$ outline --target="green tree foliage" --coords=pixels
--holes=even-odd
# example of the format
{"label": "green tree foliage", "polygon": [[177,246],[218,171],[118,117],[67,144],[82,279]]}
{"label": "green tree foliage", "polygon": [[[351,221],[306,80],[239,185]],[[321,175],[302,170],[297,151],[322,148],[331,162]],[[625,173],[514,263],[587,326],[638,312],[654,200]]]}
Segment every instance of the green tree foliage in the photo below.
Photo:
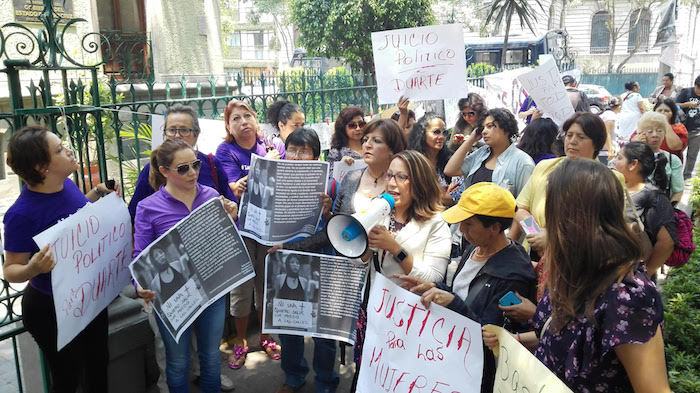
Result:
{"label": "green tree foliage", "polygon": [[505,21],[505,29],[504,42],[501,57],[501,69],[505,69],[506,53],[512,18],[515,14],[519,19],[521,27],[527,25],[534,35],[535,31],[533,23],[537,21],[537,14],[533,4],[537,6],[543,11],[545,10],[539,0],[535,0],[531,2],[527,0],[493,0],[488,6],[489,10],[485,21],[485,25],[494,23],[494,31],[500,31],[501,24]]}
{"label": "green tree foliage", "polygon": [[374,68],[370,32],[435,24],[431,9],[432,0],[352,0],[348,1],[334,0],[291,0],[292,18],[300,33],[299,43],[306,48],[309,54],[345,60],[354,69],[361,69],[364,73],[372,72]]}

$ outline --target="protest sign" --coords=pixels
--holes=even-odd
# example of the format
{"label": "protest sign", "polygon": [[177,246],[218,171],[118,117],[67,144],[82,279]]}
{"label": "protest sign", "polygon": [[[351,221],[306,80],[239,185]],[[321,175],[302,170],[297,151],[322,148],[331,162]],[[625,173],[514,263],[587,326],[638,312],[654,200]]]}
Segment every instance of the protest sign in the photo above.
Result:
{"label": "protest sign", "polygon": [[493,391],[495,393],[502,393],[515,391],[520,392],[555,393],[574,393],[545,366],[523,345],[513,338],[511,334],[502,328],[494,325],[487,325],[483,328],[498,336],[499,347],[493,351],[497,359],[497,367]]}
{"label": "protest sign", "polygon": [[522,67],[516,69],[508,70],[501,72],[484,76],[484,85],[487,95],[483,96],[486,100],[487,108],[504,107],[516,115],[519,111],[520,107],[526,98],[523,87],[518,79],[518,77],[532,70],[527,67]]}
{"label": "protest sign", "polygon": [[280,250],[267,256],[265,274],[265,292],[263,318],[263,333],[277,333],[327,338],[354,344],[355,340],[357,318],[361,302],[361,292],[365,282],[367,271],[364,265],[358,260],[320,254]]}
{"label": "protest sign", "polygon": [[88,204],[69,217],[32,238],[39,245],[49,244],[57,264],[51,273],[53,296],[58,328],[57,349],[61,349],[86,327],[119,293],[128,284],[130,276],[127,268],[132,252],[132,229],[130,216],[125,204],[116,193],[111,193],[95,203]]}
{"label": "protest sign", "polygon": [[543,117],[550,118],[561,127],[565,121],[575,113],[562,81],[562,77],[554,60],[548,58],[538,67],[517,77],[523,87],[536,103],[538,109],[543,112]]}
{"label": "protest sign", "polygon": [[480,324],[436,304],[431,304],[429,308],[424,307],[419,296],[401,288],[382,275],[375,273],[367,309],[367,326],[357,390],[360,393],[373,393],[381,390],[400,393],[420,390],[431,392],[480,392],[483,368],[483,348]]}
{"label": "protest sign", "polygon": [[465,45],[461,26],[457,24],[429,26],[374,32],[371,35],[377,84],[378,104],[388,104],[398,102],[399,97],[404,96],[414,101],[450,98],[467,96]]}
{"label": "protest sign", "polygon": [[342,184],[342,181],[346,174],[352,171],[366,168],[367,164],[361,159],[355,159],[352,165],[349,165],[343,161],[338,161],[333,163],[333,168],[331,176],[333,178],[338,182]]}
{"label": "protest sign", "polygon": [[244,244],[231,218],[226,212],[220,199],[214,198],[201,205],[142,251],[129,266],[134,277],[141,287],[155,291],[156,297],[153,303],[154,309],[177,343],[183,331],[210,305],[233,289],[255,276],[253,266]]}
{"label": "protest sign", "polygon": [[239,227],[242,236],[249,237],[264,245],[272,245],[289,241],[300,236],[308,236],[315,233],[321,218],[322,208],[320,195],[326,192],[329,164],[321,161],[267,159],[256,155],[252,155],[248,181],[248,187],[241,200],[239,216]]}

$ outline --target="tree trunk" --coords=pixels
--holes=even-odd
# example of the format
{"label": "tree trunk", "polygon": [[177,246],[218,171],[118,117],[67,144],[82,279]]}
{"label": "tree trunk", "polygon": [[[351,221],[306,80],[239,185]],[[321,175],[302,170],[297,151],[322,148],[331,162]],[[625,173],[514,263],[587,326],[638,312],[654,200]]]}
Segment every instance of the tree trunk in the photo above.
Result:
{"label": "tree trunk", "polygon": [[562,6],[560,14],[559,28],[562,29],[564,28],[565,18],[565,16],[566,0],[561,0]]}
{"label": "tree trunk", "polygon": [[504,39],[503,43],[503,47],[501,55],[501,71],[505,70],[506,58],[508,41],[512,15],[514,11],[515,10],[512,10],[513,12],[508,13],[506,21],[506,27]]}

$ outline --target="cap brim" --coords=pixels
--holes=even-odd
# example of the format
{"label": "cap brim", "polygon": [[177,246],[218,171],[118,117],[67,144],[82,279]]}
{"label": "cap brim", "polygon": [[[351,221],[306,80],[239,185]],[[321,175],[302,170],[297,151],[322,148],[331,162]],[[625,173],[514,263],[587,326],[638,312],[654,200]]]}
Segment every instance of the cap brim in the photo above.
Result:
{"label": "cap brim", "polygon": [[475,214],[463,209],[460,205],[456,205],[440,213],[443,220],[450,224],[458,223],[469,218]]}

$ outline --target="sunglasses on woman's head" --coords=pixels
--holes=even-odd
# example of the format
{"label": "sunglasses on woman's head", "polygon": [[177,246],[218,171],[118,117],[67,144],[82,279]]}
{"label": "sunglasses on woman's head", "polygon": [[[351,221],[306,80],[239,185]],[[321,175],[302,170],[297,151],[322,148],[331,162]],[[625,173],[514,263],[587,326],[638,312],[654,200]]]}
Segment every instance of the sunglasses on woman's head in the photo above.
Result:
{"label": "sunglasses on woman's head", "polygon": [[179,165],[175,168],[178,174],[180,175],[184,175],[188,173],[191,167],[195,172],[199,171],[202,165],[202,164],[201,160],[197,159],[198,160],[195,160],[190,163],[184,163]]}

